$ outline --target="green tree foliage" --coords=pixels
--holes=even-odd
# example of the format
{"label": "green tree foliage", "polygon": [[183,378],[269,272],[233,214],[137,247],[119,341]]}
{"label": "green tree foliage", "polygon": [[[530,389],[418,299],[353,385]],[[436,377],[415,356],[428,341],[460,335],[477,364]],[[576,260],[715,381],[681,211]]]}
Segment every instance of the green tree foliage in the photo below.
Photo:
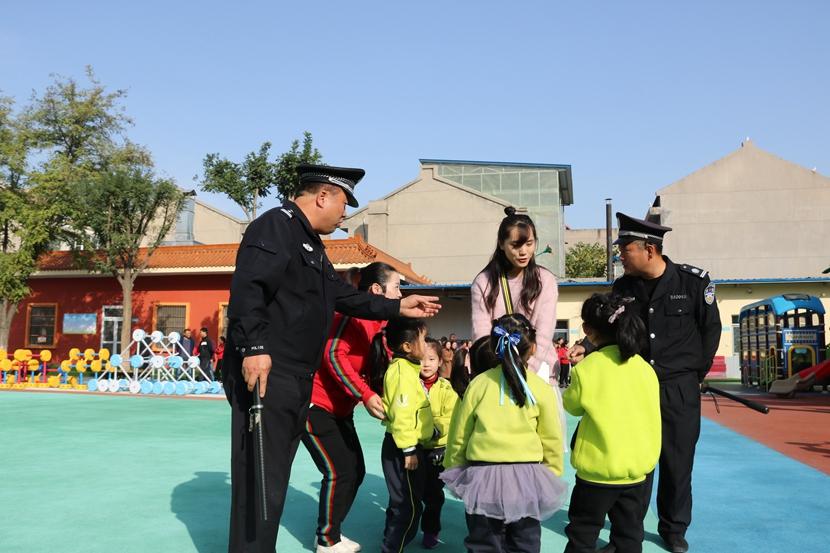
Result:
{"label": "green tree foliage", "polygon": [[297,167],[300,163],[320,163],[322,156],[313,146],[311,133],[305,132],[301,148],[299,140],[294,140],[289,150],[276,158],[273,162],[268,159],[272,143],[265,141],[257,152],[250,152],[242,162],[234,162],[222,157],[217,153],[208,154],[203,161],[204,174],[200,182],[201,190],[223,194],[239,205],[248,221],[255,219],[260,205],[260,199],[269,196],[275,188],[280,199],[293,198],[298,180]]}
{"label": "green tree foliage", "polygon": [[[154,252],[174,226],[187,195],[170,180],[157,178],[149,168],[138,166],[126,166],[102,171],[93,178],[78,181],[74,187],[73,225],[78,229],[79,247],[75,252],[90,270],[114,276],[121,286],[123,295],[123,310],[126,319],[132,312],[132,294],[135,280],[146,268]],[[131,324],[122,325],[121,345],[126,346],[130,342]]]}
{"label": "green tree foliage", "polygon": [[606,276],[606,250],[600,244],[579,242],[572,247],[566,254],[565,259],[565,266],[566,276],[570,278],[597,278]]}

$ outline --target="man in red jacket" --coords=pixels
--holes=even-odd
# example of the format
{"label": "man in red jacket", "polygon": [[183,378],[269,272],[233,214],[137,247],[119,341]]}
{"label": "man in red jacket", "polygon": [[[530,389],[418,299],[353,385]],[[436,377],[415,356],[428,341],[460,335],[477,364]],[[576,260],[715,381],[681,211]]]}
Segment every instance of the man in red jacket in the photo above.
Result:
{"label": "man in red jacket", "polygon": [[[323,476],[321,484],[317,533],[317,553],[348,553],[360,550],[360,545],[340,534],[340,526],[347,514],[365,475],[365,466],[361,446],[354,425],[353,410],[361,401],[372,416],[382,420],[385,416],[381,398],[369,388],[370,346],[373,338],[384,326],[386,322],[354,318],[337,313],[333,321],[320,366],[314,377],[311,403],[303,443]],[[389,265],[377,261],[360,270],[359,290],[366,291],[392,299],[400,299],[400,275]]]}

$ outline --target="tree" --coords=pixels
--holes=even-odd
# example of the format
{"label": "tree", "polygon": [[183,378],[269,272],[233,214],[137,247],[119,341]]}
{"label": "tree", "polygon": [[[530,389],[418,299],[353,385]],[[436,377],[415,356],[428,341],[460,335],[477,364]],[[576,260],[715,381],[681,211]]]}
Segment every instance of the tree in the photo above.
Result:
{"label": "tree", "polygon": [[301,163],[321,163],[322,157],[318,150],[312,146],[312,133],[305,131],[301,150],[299,140],[294,140],[289,150],[277,157],[276,161],[272,162],[268,159],[272,144],[268,142],[263,143],[258,152],[250,152],[242,162],[234,162],[222,157],[217,153],[208,154],[203,161],[204,174],[200,183],[202,190],[226,195],[242,209],[247,220],[251,221],[256,218],[261,198],[267,197],[276,186],[278,197],[282,200],[293,197],[298,183],[297,166]]}
{"label": "tree", "polygon": [[606,276],[606,250],[600,244],[594,243],[577,242],[566,254],[565,259],[565,268],[566,276],[572,278],[597,278]]}
{"label": "tree", "polygon": [[132,295],[135,280],[147,267],[152,255],[175,224],[187,195],[171,181],[157,178],[149,168],[137,166],[108,169],[91,179],[80,180],[74,185],[75,205],[82,206],[73,213],[73,223],[77,230],[81,247],[74,251],[90,270],[115,276],[122,289],[124,322],[122,326],[121,344],[124,348],[131,340]]}

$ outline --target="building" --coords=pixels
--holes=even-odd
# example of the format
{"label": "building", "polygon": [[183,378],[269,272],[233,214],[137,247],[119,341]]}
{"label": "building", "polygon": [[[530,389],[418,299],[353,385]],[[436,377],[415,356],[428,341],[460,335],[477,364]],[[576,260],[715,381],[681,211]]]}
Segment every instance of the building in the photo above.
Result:
{"label": "building", "polygon": [[536,223],[540,252],[549,244],[553,255],[541,255],[537,261],[559,275],[564,273],[564,206],[572,203],[573,192],[571,170],[569,165],[511,163],[422,159],[419,174],[417,178],[347,217],[342,227],[352,236],[359,235],[369,242],[397,257],[410,261],[416,271],[429,275],[435,281],[447,283],[469,283],[486,264],[493,253],[497,228],[504,215],[504,207],[511,206],[526,210]]}
{"label": "building", "polygon": [[[9,350],[24,348],[35,350],[50,349],[58,359],[65,359],[70,348],[107,348],[111,351],[121,351],[120,337],[123,310],[121,288],[114,277],[90,274],[76,267],[70,252],[56,251],[48,254],[40,261],[38,272],[30,279],[31,295],[20,303],[18,312],[13,321],[9,337]],[[229,244],[166,246],[159,247],[151,258],[148,268],[134,281],[132,329],[159,330],[166,334],[188,328],[196,331],[203,326],[209,328],[209,336],[223,336],[227,327],[227,303],[238,243]],[[400,272],[405,284],[428,284],[429,279],[414,272],[411,266],[366,243],[359,237],[324,241],[327,252],[335,268],[345,277],[352,270],[376,261],[386,262]]]}
{"label": "building", "polygon": [[766,152],[747,139],[736,151],[659,190],[650,214],[653,219],[672,228],[665,241],[665,250],[671,257],[706,269],[717,279],[774,279],[819,276],[830,262],[830,216],[830,178]]}

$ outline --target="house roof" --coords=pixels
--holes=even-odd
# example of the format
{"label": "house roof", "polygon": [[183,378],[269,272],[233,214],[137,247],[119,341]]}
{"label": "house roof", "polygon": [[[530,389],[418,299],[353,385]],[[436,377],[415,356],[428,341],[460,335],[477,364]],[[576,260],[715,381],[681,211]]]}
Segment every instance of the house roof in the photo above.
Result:
{"label": "house roof", "polygon": [[[154,252],[145,271],[147,275],[158,274],[232,273],[235,267],[235,259],[239,244],[161,246]],[[409,284],[427,284],[431,282],[427,277],[417,274],[410,265],[399,260],[367,243],[360,237],[352,237],[344,239],[323,240],[329,258],[336,270],[344,270],[362,267],[376,261],[387,263],[396,269]],[[51,251],[41,257],[35,277],[64,276],[77,276],[88,275],[87,271],[81,269],[70,251]],[[142,256],[146,254],[146,247],[139,250]]]}

